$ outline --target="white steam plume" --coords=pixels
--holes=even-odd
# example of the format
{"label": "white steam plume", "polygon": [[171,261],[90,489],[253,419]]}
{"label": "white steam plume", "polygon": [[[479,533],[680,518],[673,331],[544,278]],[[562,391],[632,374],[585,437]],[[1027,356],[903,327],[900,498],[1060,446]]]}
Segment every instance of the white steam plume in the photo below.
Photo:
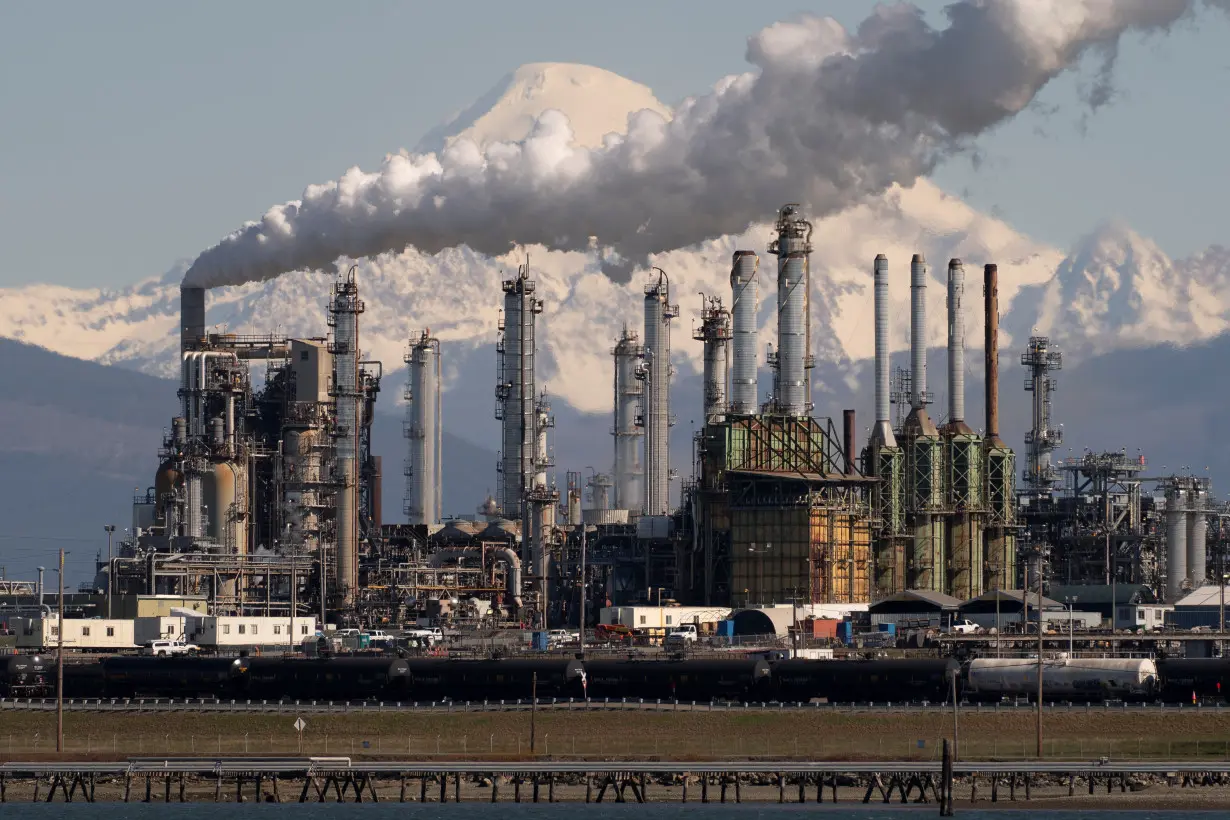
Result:
{"label": "white steam plume", "polygon": [[747,59],[759,70],[724,79],[708,94],[685,101],[670,121],[648,110],[631,115],[627,135],[609,135],[601,149],[572,148],[570,123],[557,111],[544,113],[525,142],[479,147],[461,139],[439,155],[392,155],[375,174],[352,168],[337,181],[308,187],[301,200],[276,207],[200,255],[186,275],[185,285],[210,287],[265,280],[293,270],[328,269],[340,257],[360,258],[412,246],[429,253],[461,244],[492,256],[519,245],[538,244],[562,250],[606,249],[607,272],[622,279],[650,255],[744,230],[788,201],[803,202],[814,217],[839,211],[897,183],[908,185],[983,131],[1022,110],[1045,84],[1089,51],[1098,51],[1108,72],[1124,32],[1165,29],[1193,10],[1199,0],[961,0],[947,7],[948,27],[934,30],[912,4],[881,5],[852,33],[831,19],[811,17],[770,26],[749,39]]}

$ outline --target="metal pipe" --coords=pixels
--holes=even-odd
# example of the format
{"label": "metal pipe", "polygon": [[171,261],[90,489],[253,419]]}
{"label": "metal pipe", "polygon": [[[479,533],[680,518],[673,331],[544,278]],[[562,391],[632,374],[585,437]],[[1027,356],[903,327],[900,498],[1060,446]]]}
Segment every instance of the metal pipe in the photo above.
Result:
{"label": "metal pipe", "polygon": [[[522,580],[522,563],[515,550],[509,547],[498,547],[488,551],[494,558],[503,559],[508,567],[508,577],[506,583],[506,589],[516,608],[520,609],[522,605],[522,598],[520,593]],[[483,555],[483,549],[466,547],[468,548],[447,548],[439,550],[428,557],[427,562],[428,567],[439,567],[450,561],[458,560],[462,558],[478,558],[481,562]]]}
{"label": "metal pipe", "polygon": [[844,431],[844,440],[845,474],[850,475],[856,474],[856,456],[855,449],[856,427],[856,417],[854,409],[845,409],[843,413]]}
{"label": "metal pipe", "polygon": [[911,406],[913,410],[923,409],[928,401],[926,377],[927,334],[926,319],[926,304],[927,270],[925,258],[920,253],[912,256],[911,269],[911,366],[912,388]]}
{"label": "metal pipe", "polygon": [[749,415],[756,412],[758,400],[757,366],[758,344],[757,306],[758,296],[758,273],[759,259],[752,250],[737,250],[734,255],[730,278],[732,293],[733,364],[731,373],[730,412],[735,415]]}
{"label": "metal pipe", "polygon": [[984,268],[984,301],[985,335],[984,341],[986,437],[988,441],[994,443],[998,441],[999,413],[998,386],[998,318],[997,265],[988,263]]}
{"label": "metal pipe", "polygon": [[963,305],[965,275],[962,260],[954,258],[950,261],[948,269],[948,377],[949,403],[949,423],[964,422],[965,407],[964,362],[964,335],[965,331]]}

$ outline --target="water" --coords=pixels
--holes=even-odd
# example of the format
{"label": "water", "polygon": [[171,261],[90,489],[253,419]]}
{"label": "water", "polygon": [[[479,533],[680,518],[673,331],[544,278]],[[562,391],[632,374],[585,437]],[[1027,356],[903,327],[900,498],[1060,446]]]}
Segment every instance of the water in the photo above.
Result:
{"label": "water", "polygon": [[[900,820],[905,817],[939,817],[936,804],[885,808],[881,806],[854,807],[807,804],[719,805],[687,804],[590,804],[581,809],[578,804],[426,804],[246,804],[240,809],[233,804],[51,804],[7,803],[2,810],[4,817],[34,820],[127,820],[167,820],[171,818],[190,820],[231,820],[236,812],[246,816],[274,818],[293,812],[297,820],[332,820],[360,815],[366,820],[503,820],[526,820],[544,818],[551,820],[573,820],[579,813],[587,820],[710,820],[759,818],[789,820],[822,813],[827,820]],[[1209,820],[1209,811],[1062,810],[1058,811],[1040,807],[1034,811],[957,809],[954,815],[962,820],[1021,820],[1043,814],[1050,820],[1083,820],[1095,812],[1099,820]]]}

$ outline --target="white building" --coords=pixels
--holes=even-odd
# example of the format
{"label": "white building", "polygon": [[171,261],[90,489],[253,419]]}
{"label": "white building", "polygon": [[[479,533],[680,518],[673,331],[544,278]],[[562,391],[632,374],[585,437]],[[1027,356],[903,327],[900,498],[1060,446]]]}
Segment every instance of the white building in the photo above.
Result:
{"label": "white building", "polygon": [[290,617],[228,616],[185,616],[185,626],[188,641],[204,648],[226,648],[289,647],[292,643],[297,646],[305,639],[314,636],[317,631],[316,619],[312,617],[294,617],[293,632]]}
{"label": "white building", "polygon": [[666,606],[641,606],[603,607],[600,612],[600,624],[620,624],[635,629],[672,629],[684,624],[712,624],[729,618],[732,610],[725,607],[694,607],[670,605]]}
{"label": "white building", "polygon": [[[135,648],[134,621],[125,619],[65,619],[63,642],[64,648],[79,651],[118,650]],[[52,649],[58,646],[60,637],[58,616],[54,613],[45,617],[31,618],[12,618],[9,626],[16,632],[18,648],[39,650]]]}

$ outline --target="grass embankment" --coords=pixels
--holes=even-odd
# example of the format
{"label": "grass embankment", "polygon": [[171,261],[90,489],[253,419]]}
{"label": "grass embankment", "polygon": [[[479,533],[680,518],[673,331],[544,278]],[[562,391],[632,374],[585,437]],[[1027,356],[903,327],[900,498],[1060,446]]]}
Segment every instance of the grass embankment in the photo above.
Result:
{"label": "grass embankment", "polygon": [[[65,713],[66,752],[74,758],[113,759],[139,755],[349,755],[356,758],[441,758],[506,759],[530,755],[530,715],[524,712],[422,713],[407,710],[303,716],[307,724],[301,742],[293,727],[296,714],[144,713]],[[753,757],[819,759],[934,759],[939,753],[939,739],[952,734],[952,713],[684,712],[574,712],[542,710],[536,715],[535,750],[538,756],[693,760]],[[1168,759],[1201,757],[1209,760],[1230,758],[1230,714],[1189,710],[1154,713],[1075,710],[1044,715],[1044,748],[1047,758],[1088,760],[1099,757]],[[964,759],[1019,759],[1033,756],[1036,738],[1033,712],[960,715],[960,753]],[[54,754],[55,714],[7,712],[0,715],[0,757],[11,760]]]}

